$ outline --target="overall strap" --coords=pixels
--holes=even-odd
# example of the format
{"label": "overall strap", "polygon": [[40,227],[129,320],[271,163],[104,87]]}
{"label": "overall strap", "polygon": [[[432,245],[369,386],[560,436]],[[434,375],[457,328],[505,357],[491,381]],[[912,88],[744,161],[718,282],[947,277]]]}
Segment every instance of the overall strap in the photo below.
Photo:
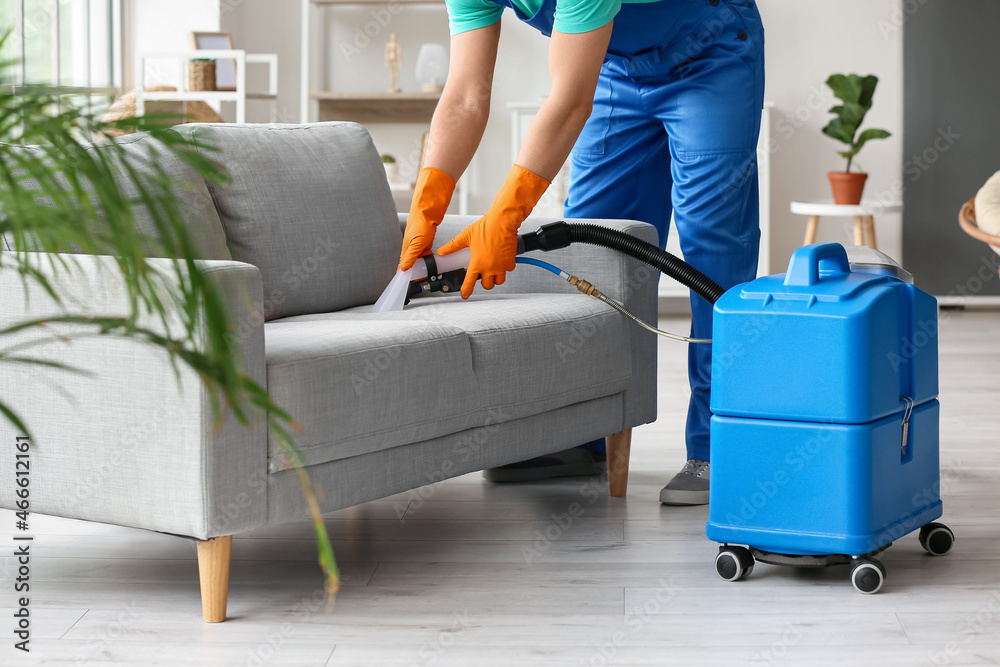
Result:
{"label": "overall strap", "polygon": [[538,30],[547,37],[551,36],[553,28],[556,0],[545,0],[537,12],[532,16],[527,16],[510,0],[489,0],[494,4],[504,7],[508,7],[512,9],[519,20]]}

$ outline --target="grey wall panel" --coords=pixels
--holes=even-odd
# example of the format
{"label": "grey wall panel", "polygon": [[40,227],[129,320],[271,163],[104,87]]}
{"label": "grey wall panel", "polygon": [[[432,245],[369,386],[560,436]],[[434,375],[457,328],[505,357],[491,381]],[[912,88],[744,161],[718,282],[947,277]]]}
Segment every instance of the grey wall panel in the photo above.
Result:
{"label": "grey wall panel", "polygon": [[912,3],[904,25],[904,178],[903,257],[907,269],[914,274],[917,285],[938,296],[964,294],[999,295],[1000,285],[996,270],[1000,260],[987,246],[966,236],[957,225],[957,214],[962,204],[974,195],[990,175],[1000,169],[1000,0],[924,0]]}

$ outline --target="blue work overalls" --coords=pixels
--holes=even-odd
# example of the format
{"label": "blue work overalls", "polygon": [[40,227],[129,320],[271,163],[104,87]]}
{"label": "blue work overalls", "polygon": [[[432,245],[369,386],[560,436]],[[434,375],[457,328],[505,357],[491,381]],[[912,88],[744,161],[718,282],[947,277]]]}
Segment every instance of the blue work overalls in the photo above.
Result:
{"label": "blue work overalls", "polygon": [[[652,3],[623,4],[614,21],[612,36],[596,90],[593,111],[572,152],[570,187],[563,214],[570,218],[634,219],[653,224],[658,230],[660,248],[665,247],[672,210],[685,260],[727,289],[756,277],[759,250],[758,181],[756,151],[763,101],[764,75],[762,23],[754,0],[663,0]],[[709,461],[711,345],[689,345],[690,400],[686,432],[688,458]],[[692,337],[712,337],[712,306],[692,293]],[[534,17],[526,17],[507,0],[492,0],[513,9],[519,18],[548,36],[552,31],[555,0],[547,0]]]}

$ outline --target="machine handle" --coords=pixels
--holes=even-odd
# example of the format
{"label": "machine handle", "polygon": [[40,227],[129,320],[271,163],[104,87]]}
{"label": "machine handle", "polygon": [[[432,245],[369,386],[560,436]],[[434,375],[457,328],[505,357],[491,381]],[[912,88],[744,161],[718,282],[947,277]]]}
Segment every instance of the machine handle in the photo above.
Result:
{"label": "machine handle", "polygon": [[850,266],[845,248],[840,243],[823,243],[805,246],[797,249],[792,255],[784,282],[785,286],[809,286],[816,285],[820,280],[820,264],[825,261],[830,260],[836,265],[837,273],[842,274],[850,273]]}

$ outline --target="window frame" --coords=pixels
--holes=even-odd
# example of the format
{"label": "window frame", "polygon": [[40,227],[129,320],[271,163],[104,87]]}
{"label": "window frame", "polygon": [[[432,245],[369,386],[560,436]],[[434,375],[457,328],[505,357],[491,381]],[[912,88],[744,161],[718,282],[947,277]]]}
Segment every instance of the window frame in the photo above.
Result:
{"label": "window frame", "polygon": [[[71,92],[76,91],[85,95],[114,97],[122,88],[122,58],[123,54],[122,25],[123,0],[107,0],[110,16],[110,24],[108,51],[110,56],[109,71],[109,85],[93,86],[93,65],[91,61],[92,46],[96,31],[91,22],[91,2],[101,2],[105,0],[73,0],[84,4],[87,19],[83,34],[86,40],[87,64],[85,85],[61,85],[62,79],[61,67],[63,51],[68,45],[62,40],[61,21],[61,0],[50,0],[49,16],[51,76],[49,81],[31,81],[30,84],[52,85]],[[25,30],[26,26],[25,0],[11,0],[14,7],[14,19],[13,34],[17,64],[14,85],[15,90],[26,85],[27,71]]]}

